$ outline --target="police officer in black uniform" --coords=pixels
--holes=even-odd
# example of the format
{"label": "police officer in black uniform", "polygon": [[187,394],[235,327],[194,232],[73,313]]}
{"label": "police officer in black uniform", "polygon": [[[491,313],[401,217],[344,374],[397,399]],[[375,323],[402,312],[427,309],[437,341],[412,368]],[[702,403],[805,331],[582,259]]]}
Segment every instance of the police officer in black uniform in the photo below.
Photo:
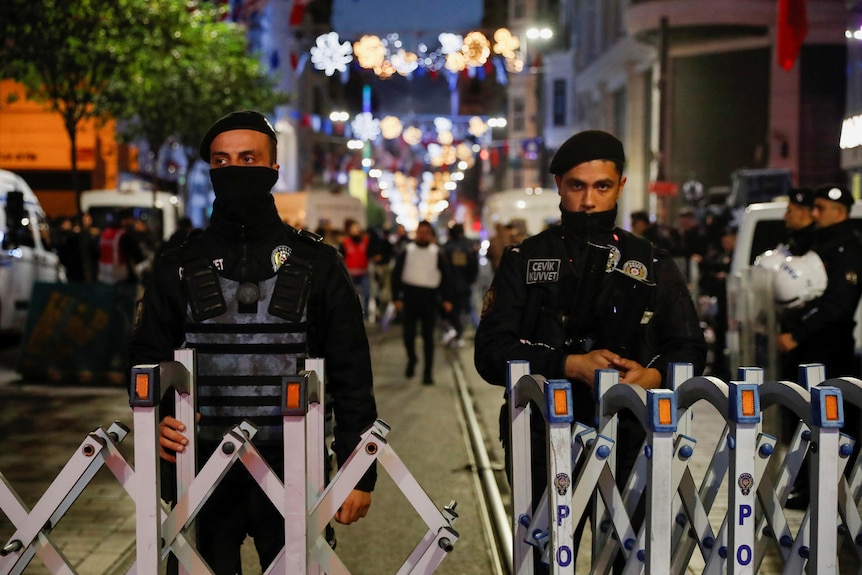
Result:
{"label": "police officer in black uniform", "polygon": [[[670,362],[691,362],[698,374],[703,371],[707,347],[685,281],[668,253],[655,247],[648,241],[616,227],[617,202],[624,188],[623,166],[625,161],[622,143],[610,133],[586,130],[573,136],[560,147],[550,165],[561,200],[562,223],[507,249],[484,300],[481,321],[475,339],[475,366],[483,378],[494,385],[506,385],[508,360],[529,360],[531,371],[548,379],[568,378],[573,384],[575,418],[579,421],[593,423],[595,407],[592,390],[596,369],[619,369],[621,383],[659,389],[665,382]],[[644,433],[631,417],[620,417],[625,428],[618,446],[618,476],[624,481],[637,456]],[[534,502],[547,484],[543,426],[533,426],[533,468]],[[510,462],[508,439],[508,409],[501,411],[501,437],[507,452],[507,465],[522,465],[526,462]]]}
{"label": "police officer in black uniform", "polygon": [[[201,143],[200,156],[209,163],[215,198],[210,226],[178,248],[166,252],[155,263],[152,280],[141,303],[131,345],[131,359],[135,365],[172,359],[175,347],[197,348],[199,422],[198,433],[200,465],[212,452],[227,429],[246,418],[258,428],[254,444],[280,476],[283,472],[284,451],[280,409],[280,377],[300,372],[307,357],[325,358],[326,380],[335,414],[335,451],[339,465],[344,463],[365,429],[377,419],[369,347],[363,323],[361,305],[338,252],[313,235],[282,224],[270,192],[277,180],[276,134],[264,116],[251,110],[229,114],[213,124]],[[240,572],[240,547],[247,534],[252,536],[264,571],[284,545],[284,520],[242,466],[232,469],[198,515],[198,549],[217,575]],[[367,514],[377,471],[370,469],[334,516],[338,522],[350,524]],[[160,425],[160,456],[170,462],[187,443],[187,432],[174,417],[165,416]]]}
{"label": "police officer in black uniform", "polygon": [[795,364],[816,362],[825,364],[827,378],[859,375],[859,366],[854,354],[854,316],[862,291],[862,283],[859,276],[862,272],[862,240],[849,216],[854,200],[849,190],[841,186],[830,185],[817,188],[814,192],[812,215],[816,226],[813,249],[823,262],[827,277],[827,288],[821,296],[809,302],[796,313],[792,321],[786,320],[781,323],[788,328],[778,337],[778,348]]}
{"label": "police officer in black uniform", "polygon": [[785,225],[788,235],[788,250],[793,255],[804,255],[813,245],[816,225],[813,218],[814,194],[812,189],[803,187],[791,189],[786,210],[784,216]]}

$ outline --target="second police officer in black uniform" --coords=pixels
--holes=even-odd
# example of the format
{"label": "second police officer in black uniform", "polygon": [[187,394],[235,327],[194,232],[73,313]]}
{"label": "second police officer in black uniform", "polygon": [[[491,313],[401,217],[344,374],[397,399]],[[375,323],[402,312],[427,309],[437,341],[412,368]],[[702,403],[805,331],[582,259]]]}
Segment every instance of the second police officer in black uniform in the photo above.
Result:
{"label": "second police officer in black uniform", "polygon": [[[230,427],[247,418],[259,429],[253,441],[273,469],[282,476],[284,451],[280,407],[280,377],[302,371],[306,357],[322,357],[325,361],[327,389],[332,398],[336,424],[334,449],[339,465],[343,465],[363,432],[376,418],[370,355],[360,302],[342,260],[334,249],[315,236],[282,224],[270,192],[277,180],[276,135],[266,118],[254,111],[228,113],[211,127],[201,143],[200,156],[209,163],[215,198],[210,226],[178,249],[170,250],[155,261],[152,283],[145,292],[131,346],[133,365],[172,359],[174,348],[185,347],[197,349],[197,385],[200,420],[198,427],[199,454],[207,458]],[[264,571],[284,545],[284,519],[241,465],[230,470],[198,515],[198,549],[217,575],[240,572],[240,547],[247,534],[252,536]],[[364,517],[370,505],[376,470],[372,466],[334,517],[346,525]],[[160,423],[160,455],[169,462],[187,443],[187,431],[170,415]]]}
{"label": "second police officer in black uniform", "polygon": [[[529,360],[531,372],[549,379],[568,378],[573,384],[575,419],[590,424],[594,421],[595,404],[592,389],[596,369],[619,369],[621,383],[656,389],[665,383],[670,362],[691,362],[699,375],[705,365],[706,345],[684,278],[668,253],[654,247],[649,241],[616,227],[617,205],[625,184],[623,144],[613,135],[600,131],[584,131],[573,136],[560,147],[550,165],[561,200],[561,223],[506,249],[485,300],[475,343],[475,366],[482,377],[492,384],[506,386],[508,360]],[[621,417],[622,432],[617,447],[618,477],[625,481],[645,435],[632,417]],[[543,425],[533,425],[533,501],[537,500],[547,483]],[[507,452],[507,465],[524,465],[529,462],[511,462],[508,443],[508,408],[501,410],[501,437]]]}

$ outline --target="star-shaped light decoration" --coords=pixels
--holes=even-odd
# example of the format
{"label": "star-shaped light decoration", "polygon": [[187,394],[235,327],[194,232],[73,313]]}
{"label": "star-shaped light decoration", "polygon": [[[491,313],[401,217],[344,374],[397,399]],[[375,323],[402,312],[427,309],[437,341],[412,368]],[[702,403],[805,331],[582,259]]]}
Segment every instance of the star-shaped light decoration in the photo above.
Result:
{"label": "star-shaped light decoration", "polygon": [[467,66],[476,67],[484,65],[487,61],[491,53],[489,42],[486,36],[478,31],[474,31],[467,34],[462,45],[461,51],[464,56]]}
{"label": "star-shaped light decoration", "polygon": [[353,60],[352,49],[350,42],[339,43],[339,35],[335,32],[329,32],[329,33],[318,36],[316,40],[316,46],[311,48],[311,59],[313,64],[316,69],[321,70],[328,76],[332,76],[336,71],[341,72],[345,72],[348,64]]}
{"label": "star-shaped light decoration", "polygon": [[366,141],[373,141],[380,133],[380,120],[373,118],[371,113],[365,112],[357,115],[351,124],[351,128],[355,136],[361,140]]}
{"label": "star-shaped light decoration", "polygon": [[460,52],[463,44],[463,36],[451,33],[442,33],[437,37],[441,45],[441,52],[446,55]]}
{"label": "star-shaped light decoration", "polygon": [[494,32],[494,41],[495,41],[493,49],[495,53],[500,55],[507,59],[515,58],[517,52],[520,48],[520,39],[516,36],[512,35],[508,29],[504,28],[500,28]]}
{"label": "star-shaped light decoration", "polygon": [[472,135],[476,137],[480,137],[484,135],[487,131],[488,127],[484,120],[478,116],[474,116],[470,118],[468,128],[468,132]]}
{"label": "star-shaped light decoration", "polygon": [[414,53],[402,49],[391,56],[390,60],[392,65],[399,74],[406,77],[418,68],[418,56]]}
{"label": "star-shaped light decoration", "polygon": [[421,143],[422,139],[422,131],[419,127],[411,126],[404,130],[402,134],[402,139],[409,145],[413,146]]}
{"label": "star-shaped light decoration", "polygon": [[380,120],[379,125],[383,138],[389,140],[393,140],[401,135],[403,127],[401,120],[395,116],[387,116]]}
{"label": "star-shaped light decoration", "polygon": [[358,64],[364,68],[369,69],[382,66],[386,57],[386,47],[378,36],[374,35],[363,35],[353,46],[353,52],[357,59]]}

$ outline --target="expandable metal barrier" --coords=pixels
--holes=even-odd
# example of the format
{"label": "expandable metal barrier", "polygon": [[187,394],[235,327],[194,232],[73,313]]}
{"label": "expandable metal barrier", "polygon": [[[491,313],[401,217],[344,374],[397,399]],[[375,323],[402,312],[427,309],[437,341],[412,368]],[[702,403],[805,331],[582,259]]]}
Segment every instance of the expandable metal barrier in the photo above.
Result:
{"label": "expandable metal barrier", "polygon": [[[283,483],[251,442],[257,430],[246,421],[226,431],[218,448],[197,473],[194,433],[184,451],[177,454],[177,502],[172,509],[160,498],[159,402],[167,391],[173,388],[176,418],[188,429],[196,429],[194,350],[175,350],[175,361],[133,367],[130,398],[134,421],[134,471],[116,447],[130,431],[117,421],[106,431],[100,428],[92,431],[30,512],[0,473],[0,507],[17,529],[0,551],[0,574],[20,574],[37,554],[52,573],[75,574],[73,567],[49,538],[52,529],[103,465],[109,468],[136,504],[136,560],[128,574],[156,575],[170,552],[178,558],[180,573],[205,574],[212,572],[194,547],[192,521],[232,465],[243,465],[285,519],[285,546],[264,573],[349,575],[349,571],[322,535],[338,509],[373,462],[378,460],[429,528],[396,574],[400,575],[433,573],[460,537],[452,526],[457,518],[454,501],[439,511],[388,443],[389,427],[380,419],[361,435],[360,443],[327,486],[325,463],[324,400],[323,359],[307,359],[305,372],[283,378],[281,408],[284,426],[285,466]],[[303,446],[304,457],[297,457],[297,446]]]}
{"label": "expandable metal barrier", "polygon": [[[764,382],[762,368],[740,368],[738,381],[725,382],[712,377],[694,377],[691,364],[671,365],[669,389],[647,390],[635,385],[618,385],[619,373],[613,369],[595,372],[596,426],[573,421],[571,383],[529,374],[529,362],[511,361],[509,367],[513,500],[514,574],[533,575],[533,550],[537,548],[553,574],[574,574],[573,530],[592,501],[593,531],[592,573],[610,573],[618,553],[625,557],[625,573],[685,574],[696,546],[701,551],[707,574],[757,573],[769,545],[775,545],[787,573],[838,574],[836,533],[849,539],[858,558],[862,561],[862,522],[858,506],[862,493],[862,473],[858,459],[848,479],[843,473],[855,441],[839,431],[844,422],[844,401],[862,407],[862,381],[852,378],[825,380],[822,364],[800,365],[799,384],[782,381]],[[727,422],[699,487],[688,464],[697,444],[691,433],[691,407],[698,401],[708,401]],[[617,413],[630,409],[647,434],[644,444],[622,491],[617,488],[614,460]],[[763,473],[775,450],[776,438],[761,432],[761,410],[782,404],[801,421],[775,476]],[[546,425],[548,485],[540,501],[531,501],[530,401],[537,405]],[[807,452],[810,459],[811,503],[795,536],[791,531],[783,508]],[[708,519],[726,476],[727,512],[717,534]],[[636,531],[631,517],[644,497],[646,513],[641,527]]]}

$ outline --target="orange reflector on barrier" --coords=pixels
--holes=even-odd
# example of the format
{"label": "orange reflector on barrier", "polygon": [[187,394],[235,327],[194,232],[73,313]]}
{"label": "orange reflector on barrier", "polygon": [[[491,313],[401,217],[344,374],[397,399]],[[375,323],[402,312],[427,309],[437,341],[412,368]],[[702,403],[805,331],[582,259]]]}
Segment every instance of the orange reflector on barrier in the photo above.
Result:
{"label": "orange reflector on barrier", "polygon": [[568,415],[568,409],[567,394],[565,389],[555,389],[553,392],[554,414],[558,416],[563,416]]}
{"label": "orange reflector on barrier", "polygon": [[294,410],[301,408],[301,384],[298,382],[288,382],[286,386],[286,403],[285,408]]}
{"label": "orange reflector on barrier", "polygon": [[755,395],[754,390],[748,389],[743,389],[741,392],[741,402],[742,416],[751,417],[756,415],[755,404]]}
{"label": "orange reflector on barrier", "polygon": [[135,393],[137,398],[141,399],[145,399],[149,398],[149,374],[147,373],[140,372],[135,374]]}
{"label": "orange reflector on barrier", "polygon": [[662,425],[669,425],[673,424],[672,402],[670,398],[658,398],[658,423]]}
{"label": "orange reflector on barrier", "polygon": [[827,421],[837,421],[839,418],[838,395],[825,395],[825,414]]}

